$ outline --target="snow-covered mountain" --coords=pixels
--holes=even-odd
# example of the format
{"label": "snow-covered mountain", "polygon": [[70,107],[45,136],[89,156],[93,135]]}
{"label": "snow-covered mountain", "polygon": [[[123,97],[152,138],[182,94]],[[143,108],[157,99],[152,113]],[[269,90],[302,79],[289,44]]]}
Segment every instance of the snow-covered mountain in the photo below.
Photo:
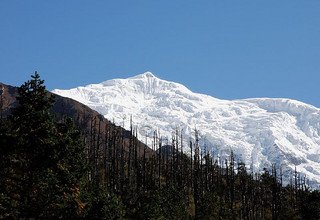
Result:
{"label": "snow-covered mountain", "polygon": [[[299,172],[306,175],[308,179],[315,183],[320,183],[320,109],[298,101],[287,99],[262,98],[235,100],[222,100],[203,94],[194,93],[181,84],[167,81],[158,78],[149,72],[129,78],[109,80],[98,84],[93,84],[68,90],[52,90],[56,94],[74,99],[92,108],[117,124],[129,128],[129,120],[132,115],[134,125],[138,127],[140,140],[144,141],[146,132],[153,133],[154,130],[158,130],[162,136],[171,140],[172,133],[178,128],[182,132],[187,144],[188,138],[194,136],[195,128],[200,131],[202,145],[211,150],[214,155],[222,157],[229,155],[231,150],[243,161],[255,171],[258,171],[275,164],[287,173],[295,169]],[[184,149],[189,150],[186,143]]]}

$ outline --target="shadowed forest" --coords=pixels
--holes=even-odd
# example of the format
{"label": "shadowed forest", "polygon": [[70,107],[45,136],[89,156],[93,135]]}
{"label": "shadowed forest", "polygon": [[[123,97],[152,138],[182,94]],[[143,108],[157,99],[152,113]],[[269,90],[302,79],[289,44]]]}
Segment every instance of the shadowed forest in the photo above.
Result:
{"label": "shadowed forest", "polygon": [[4,102],[4,91],[1,89],[0,148],[0,218],[27,219],[31,218],[94,219],[259,219],[320,219],[320,192],[309,188],[304,178],[295,171],[288,181],[290,185],[284,185],[283,174],[276,166],[268,167],[260,174],[250,173],[244,164],[236,160],[232,152],[228,160],[220,161],[199,145],[198,130],[189,145],[191,154],[184,153],[183,139],[177,130],[172,137],[169,145],[162,142],[156,132],[148,140],[152,147],[148,147],[137,139],[137,132],[131,125],[131,130],[127,131],[111,123],[105,123],[101,115],[94,115],[87,112],[69,114],[69,106],[63,106],[58,113],[53,106],[60,98],[47,92],[43,81],[36,72],[31,79],[18,88],[17,103],[9,109]]}

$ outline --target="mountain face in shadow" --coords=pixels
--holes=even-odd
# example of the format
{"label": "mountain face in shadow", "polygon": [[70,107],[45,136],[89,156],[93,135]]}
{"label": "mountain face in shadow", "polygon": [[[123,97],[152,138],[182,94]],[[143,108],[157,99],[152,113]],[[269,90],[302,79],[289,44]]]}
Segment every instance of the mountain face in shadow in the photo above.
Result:
{"label": "mountain face in shadow", "polygon": [[[55,101],[53,106],[52,111],[56,118],[59,120],[63,119],[63,117],[67,117],[72,118],[75,124],[80,131],[83,135],[85,142],[91,138],[93,132],[96,134],[100,133],[101,138],[104,139],[106,135],[105,135],[110,129],[114,130],[117,134],[123,138],[124,147],[126,152],[129,152],[130,141],[135,141],[138,147],[137,152],[140,157],[144,154],[148,157],[154,154],[154,151],[141,142],[135,137],[131,135],[131,132],[121,127],[116,125],[105,118],[100,114],[96,111],[91,109],[85,105],[74,100],[69,98],[67,98],[48,92],[49,94],[54,96]],[[2,110],[2,117],[6,117],[10,115],[11,109],[18,105],[16,98],[18,95],[18,88],[16,87],[0,83],[0,88],[2,95],[0,102],[0,106]]]}

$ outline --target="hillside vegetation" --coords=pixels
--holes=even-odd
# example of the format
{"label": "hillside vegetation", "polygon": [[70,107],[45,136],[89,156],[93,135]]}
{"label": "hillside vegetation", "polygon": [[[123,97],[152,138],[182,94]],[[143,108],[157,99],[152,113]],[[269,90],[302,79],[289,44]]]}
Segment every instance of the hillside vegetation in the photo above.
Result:
{"label": "hillside vegetation", "polygon": [[185,142],[180,132],[175,131],[169,144],[164,144],[156,133],[147,139],[152,149],[148,148],[135,138],[138,132],[132,125],[129,132],[111,123],[102,123],[100,116],[85,117],[79,114],[69,118],[61,112],[55,115],[54,109],[55,97],[45,90],[44,82],[36,72],[30,80],[18,88],[17,102],[9,112],[4,107],[3,95],[5,91],[1,91],[0,146],[0,218],[89,219],[320,219],[320,192],[309,188],[306,179],[294,171],[288,180],[289,185],[284,186],[282,170],[276,166],[268,167],[260,174],[248,172],[245,164],[237,160],[233,152],[226,161],[213,156],[203,147],[199,146],[198,131],[195,131],[194,141],[190,141],[189,146],[191,155],[186,155],[182,146]]}

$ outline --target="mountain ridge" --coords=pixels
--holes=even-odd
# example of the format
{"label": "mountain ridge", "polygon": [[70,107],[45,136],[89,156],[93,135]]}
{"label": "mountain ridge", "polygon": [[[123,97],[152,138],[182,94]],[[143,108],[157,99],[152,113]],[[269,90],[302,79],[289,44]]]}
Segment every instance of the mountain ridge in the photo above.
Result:
{"label": "mountain ridge", "polygon": [[[51,92],[79,101],[97,111],[110,120],[114,120],[118,124],[128,128],[128,119],[132,117],[134,123],[138,128],[140,140],[144,139],[145,134],[157,130],[163,138],[170,139],[171,134],[178,128],[184,138],[192,136],[196,127],[201,133],[201,144],[206,146],[216,157],[225,158],[229,155],[231,150],[254,171],[258,171],[273,164],[283,166],[284,172],[291,172],[295,169],[306,176],[315,183],[320,183],[320,157],[320,109],[308,104],[295,100],[280,98],[258,98],[227,100],[222,100],[203,94],[193,92],[181,84],[160,79],[150,72],[146,72],[126,79],[116,79],[108,80],[98,84],[93,84],[68,90],[55,90]],[[187,141],[183,144],[187,150]]]}
{"label": "mountain ridge", "polygon": [[[90,135],[92,128],[98,130],[104,135],[106,131],[106,127],[112,127],[124,136],[124,142],[125,152],[128,152],[130,138],[137,139],[133,135],[131,138],[130,130],[126,130],[120,126],[116,126],[110,121],[102,116],[101,114],[78,101],[55,94],[49,93],[54,96],[54,103],[52,107],[52,112],[58,120],[67,117],[72,118],[78,130],[82,133],[85,138],[89,140],[91,138]],[[2,108],[4,117],[10,115],[12,109],[18,105],[16,98],[18,95],[18,87],[11,86],[0,82],[0,87],[3,91],[2,98],[3,105]],[[138,156],[142,156],[142,152],[146,151],[146,157],[149,157],[155,153],[154,151],[141,142],[137,142],[138,149]],[[96,127],[92,127],[92,120],[97,120]],[[99,129],[98,124],[100,127]]]}

